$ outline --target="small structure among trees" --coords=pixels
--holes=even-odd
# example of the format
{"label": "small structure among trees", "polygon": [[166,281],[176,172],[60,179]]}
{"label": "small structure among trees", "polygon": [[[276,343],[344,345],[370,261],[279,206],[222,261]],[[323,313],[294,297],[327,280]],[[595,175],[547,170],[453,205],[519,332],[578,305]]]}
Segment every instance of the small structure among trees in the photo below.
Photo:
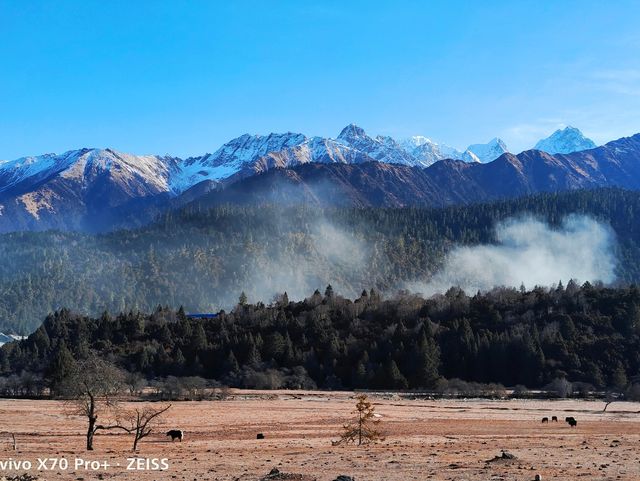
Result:
{"label": "small structure among trees", "polygon": [[356,395],[357,402],[353,414],[357,415],[352,420],[343,426],[343,433],[338,441],[333,442],[334,445],[357,443],[357,445],[372,443],[385,440],[378,428],[380,421],[376,416],[373,405],[365,393]]}

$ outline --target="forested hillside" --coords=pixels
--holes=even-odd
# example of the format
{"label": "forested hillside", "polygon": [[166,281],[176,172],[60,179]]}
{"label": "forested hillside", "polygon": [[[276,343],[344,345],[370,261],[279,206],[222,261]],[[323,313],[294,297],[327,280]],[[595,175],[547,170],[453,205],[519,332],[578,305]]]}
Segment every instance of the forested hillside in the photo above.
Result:
{"label": "forested hillside", "polygon": [[444,255],[454,246],[493,242],[495,221],[531,213],[556,225],[570,213],[586,213],[611,225],[617,236],[618,279],[623,283],[637,282],[640,278],[640,193],[611,189],[540,195],[495,203],[437,209],[319,209],[311,207],[218,207],[207,211],[192,207],[166,214],[158,223],[142,229],[121,231],[95,236],[68,232],[14,233],[0,236],[0,330],[27,333],[36,328],[48,313],[64,307],[80,313],[98,315],[103,311],[117,312],[133,310],[151,311],[158,305],[183,306],[187,312],[212,312],[233,306],[242,290],[247,293],[250,302],[271,300],[276,293],[288,292],[291,299],[299,299],[329,284],[346,296],[355,297],[364,289],[374,288],[389,295],[404,285],[405,281],[429,278],[441,265]]}
{"label": "forested hillside", "polygon": [[197,376],[229,385],[256,388],[363,388],[386,389],[433,388],[441,378],[541,387],[557,378],[624,390],[640,372],[640,291],[637,287],[609,288],[571,283],[551,289],[536,288],[530,291],[502,287],[472,298],[456,288],[427,300],[411,295],[399,295],[385,301],[375,290],[365,291],[353,301],[341,297],[329,286],[296,303],[284,294],[269,304],[246,304],[243,297],[229,313],[222,312],[213,319],[191,319],[181,310],[158,308],[150,315],[128,312],[113,317],[106,313],[96,318],[77,316],[64,309],[48,317],[42,326],[25,341],[9,344],[0,349],[0,375],[20,374],[26,394],[47,382],[52,389],[67,375],[74,361],[95,353],[129,371],[140,373],[147,379],[170,376]]}

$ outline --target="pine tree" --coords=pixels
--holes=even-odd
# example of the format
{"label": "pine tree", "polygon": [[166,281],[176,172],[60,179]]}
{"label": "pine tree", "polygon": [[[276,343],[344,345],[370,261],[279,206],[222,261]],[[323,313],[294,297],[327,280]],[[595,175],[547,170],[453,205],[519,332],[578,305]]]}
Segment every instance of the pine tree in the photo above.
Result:
{"label": "pine tree", "polygon": [[239,297],[239,302],[238,302],[240,306],[244,306],[247,304],[248,300],[246,293],[243,291],[242,291]]}
{"label": "pine tree", "polygon": [[624,389],[628,384],[628,379],[626,375],[625,370],[621,362],[618,362],[615,368],[612,373],[611,380],[611,385],[617,389]]}
{"label": "pine tree", "polygon": [[384,439],[378,428],[380,421],[376,416],[373,405],[365,394],[358,394],[356,397],[357,401],[354,412],[355,418],[343,426],[343,432],[339,440],[331,443],[335,445],[356,443],[359,445],[383,441]]}
{"label": "pine tree", "polygon": [[328,299],[330,299],[334,297],[334,292],[333,288],[330,283],[329,286],[328,284],[325,290],[325,297]]}
{"label": "pine tree", "polygon": [[56,349],[53,360],[49,368],[48,376],[51,382],[51,388],[55,393],[58,389],[58,388],[73,371],[76,364],[74,357],[68,349],[64,341],[61,341]]}
{"label": "pine tree", "polygon": [[235,374],[235,373],[239,372],[240,368],[238,362],[234,353],[233,350],[229,350],[229,353],[226,360],[225,365],[225,371],[229,373]]}
{"label": "pine tree", "polygon": [[387,361],[379,365],[378,365],[375,382],[376,386],[381,389],[408,389],[408,382],[406,378],[400,370],[396,362],[393,358],[389,357]]}
{"label": "pine tree", "polygon": [[439,348],[432,336],[428,335],[427,330],[423,328],[418,348],[418,357],[417,382],[420,387],[426,388],[430,388],[434,387],[439,378],[440,353]]}

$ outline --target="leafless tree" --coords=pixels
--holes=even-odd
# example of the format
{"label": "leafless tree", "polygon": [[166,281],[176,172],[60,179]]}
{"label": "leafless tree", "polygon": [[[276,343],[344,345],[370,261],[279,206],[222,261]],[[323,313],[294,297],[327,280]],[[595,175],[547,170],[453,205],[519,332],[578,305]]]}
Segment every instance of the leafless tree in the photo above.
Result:
{"label": "leafless tree", "polygon": [[608,390],[606,393],[604,401],[605,401],[605,405],[602,412],[606,412],[607,409],[610,404],[619,400],[620,399],[620,395],[612,390]]}
{"label": "leafless tree", "polygon": [[343,427],[343,432],[339,440],[333,443],[334,445],[356,443],[360,445],[385,440],[378,428],[380,421],[376,416],[373,405],[365,394],[360,394],[356,396],[357,402],[353,414],[355,415],[354,419],[347,423]]}
{"label": "leafless tree", "polygon": [[171,404],[162,407],[156,408],[150,405],[139,407],[126,411],[120,412],[117,423],[119,427],[129,433],[134,433],[133,451],[136,452],[139,441],[151,434],[153,427],[159,422],[162,415],[170,409]]}
{"label": "leafless tree", "polygon": [[[116,366],[97,357],[92,356],[85,360],[76,362],[70,374],[63,382],[61,391],[68,399],[69,414],[87,417],[88,423],[86,438],[86,450],[93,450],[93,442],[96,432],[100,430],[114,429],[121,428],[116,422],[109,422],[110,419],[117,419],[117,397],[123,390],[124,375]],[[107,420],[106,424],[98,424],[98,416]]]}
{"label": "leafless tree", "polygon": [[133,396],[137,396],[141,395],[143,390],[146,386],[146,381],[144,377],[140,373],[136,372],[130,372],[125,375],[125,383],[130,395]]}

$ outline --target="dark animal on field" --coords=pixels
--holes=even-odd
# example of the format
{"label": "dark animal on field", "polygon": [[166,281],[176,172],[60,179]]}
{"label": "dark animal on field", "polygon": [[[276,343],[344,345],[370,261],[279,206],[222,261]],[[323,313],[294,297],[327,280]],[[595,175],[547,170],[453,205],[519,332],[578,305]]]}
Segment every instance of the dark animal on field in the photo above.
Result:
{"label": "dark animal on field", "polygon": [[263,433],[258,433],[256,437],[256,439],[260,440],[261,439],[265,439],[265,437]]}
{"label": "dark animal on field", "polygon": [[543,417],[542,419],[542,423],[548,423],[549,421],[548,417]]}
{"label": "dark animal on field", "polygon": [[552,416],[552,422],[558,422],[558,420],[557,416]]}
{"label": "dark animal on field", "polygon": [[180,430],[171,430],[166,433],[166,436],[170,436],[172,441],[172,443],[175,439],[179,439],[181,443],[184,437],[184,431]]}
{"label": "dark animal on field", "polygon": [[576,427],[577,425],[577,421],[574,419],[572,419],[568,421],[568,424],[572,427]]}
{"label": "dark animal on field", "polygon": [[565,422],[569,423],[571,420],[575,420],[575,418],[573,417],[566,417],[565,420]]}

